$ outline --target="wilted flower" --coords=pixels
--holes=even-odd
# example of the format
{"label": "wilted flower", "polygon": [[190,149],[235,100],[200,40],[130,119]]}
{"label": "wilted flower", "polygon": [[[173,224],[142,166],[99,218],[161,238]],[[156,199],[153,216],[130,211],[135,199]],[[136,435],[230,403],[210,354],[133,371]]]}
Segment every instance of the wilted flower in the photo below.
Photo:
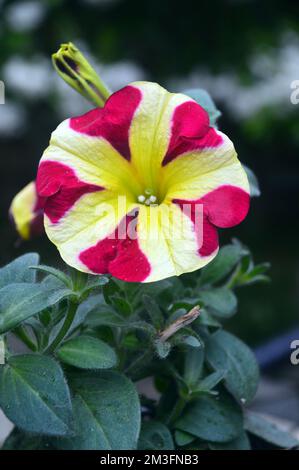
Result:
{"label": "wilted flower", "polygon": [[123,280],[144,282],[155,281],[201,268],[214,258],[218,250],[217,227],[224,228],[236,225],[246,217],[249,206],[249,187],[246,175],[238,159],[232,143],[227,136],[209,125],[209,116],[202,107],[186,95],[169,93],[157,84],[145,82],[136,82],[115,93],[109,98],[103,109],[95,109],[82,116],[66,120],[53,132],[49,147],[45,151],[39,166],[37,181],[38,194],[46,199],[44,207],[46,232],[66,262],[79,270],[92,273],[109,273]]}
{"label": "wilted flower", "polygon": [[9,212],[11,220],[13,221],[17,231],[22,239],[27,240],[33,237],[40,235],[44,232],[43,215],[43,208],[44,200],[42,197],[38,197],[36,190],[36,186],[35,182],[31,182],[22,189],[14,198],[11,204]]}

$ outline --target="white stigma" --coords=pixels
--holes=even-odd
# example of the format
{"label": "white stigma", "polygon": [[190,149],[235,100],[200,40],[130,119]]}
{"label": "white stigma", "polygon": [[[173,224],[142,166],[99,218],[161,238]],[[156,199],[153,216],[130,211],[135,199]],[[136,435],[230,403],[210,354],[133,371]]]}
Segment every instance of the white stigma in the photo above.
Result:
{"label": "white stigma", "polygon": [[146,199],[144,195],[139,195],[137,199],[138,199],[138,202],[143,203],[144,203]]}

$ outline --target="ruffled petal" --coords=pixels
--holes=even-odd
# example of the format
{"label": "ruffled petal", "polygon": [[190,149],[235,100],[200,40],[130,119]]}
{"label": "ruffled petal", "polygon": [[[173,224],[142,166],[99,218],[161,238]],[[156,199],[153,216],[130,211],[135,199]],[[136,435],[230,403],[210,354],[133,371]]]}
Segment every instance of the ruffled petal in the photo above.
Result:
{"label": "ruffled petal", "polygon": [[[193,221],[180,209],[179,205],[173,204],[169,205],[163,204],[155,208],[151,208],[141,207],[138,218],[137,231],[140,248],[148,260],[151,266],[151,271],[146,280],[148,282],[160,280],[172,276],[178,276],[186,272],[190,272],[198,269],[202,267],[212,260],[217,253],[218,249],[218,239],[216,230],[211,226],[212,230],[198,233],[194,230]],[[205,238],[201,238],[204,232]],[[199,249],[203,249],[202,254]],[[208,254],[206,249],[208,246]]]}
{"label": "ruffled petal", "polygon": [[156,83],[146,82],[135,82],[130,85],[139,91],[141,98],[139,105],[135,112],[130,128],[129,137],[129,143],[131,151],[131,161],[134,168],[143,187],[151,189],[155,193],[159,193],[159,174],[164,157],[170,144],[172,123],[172,117],[177,107],[192,99],[182,94],[178,94],[170,93]]}
{"label": "ruffled petal", "polygon": [[249,194],[249,186],[247,176],[238,159],[232,142],[226,135],[219,131],[216,132],[221,138],[221,143],[214,149],[207,148],[196,151],[180,156],[169,163],[162,168],[160,183],[165,201],[170,201],[177,199],[195,200],[214,190],[223,185],[229,185],[239,187]]}
{"label": "ruffled petal", "polygon": [[93,273],[110,273],[114,276],[125,281],[134,282],[142,282],[147,279],[151,271],[151,266],[149,260],[140,248],[138,237],[136,235],[136,226],[138,218],[138,209],[134,215],[130,214],[126,215],[120,222],[116,229],[107,237],[99,241],[94,245],[80,253],[80,261]]}

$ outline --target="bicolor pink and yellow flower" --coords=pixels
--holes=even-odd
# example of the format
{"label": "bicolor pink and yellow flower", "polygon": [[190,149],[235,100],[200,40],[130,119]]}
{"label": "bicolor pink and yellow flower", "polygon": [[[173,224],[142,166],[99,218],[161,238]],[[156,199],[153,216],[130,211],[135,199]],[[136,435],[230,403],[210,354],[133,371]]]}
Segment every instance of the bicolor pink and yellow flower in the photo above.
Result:
{"label": "bicolor pink and yellow flower", "polygon": [[44,200],[42,197],[38,197],[36,189],[36,183],[33,181],[27,185],[14,197],[9,210],[10,219],[11,219],[18,233],[22,239],[27,240],[40,235],[44,232],[43,215],[43,210]]}
{"label": "bicolor pink and yellow flower", "polygon": [[[111,95],[102,109],[97,108],[80,117],[72,118],[61,123],[53,133],[49,146],[44,153],[38,169],[37,188],[40,197],[44,199],[45,228],[48,236],[57,247],[66,263],[81,271],[97,274],[109,273],[125,281],[150,282],[199,269],[211,261],[218,253],[218,238],[217,229],[231,227],[241,222],[247,215],[250,199],[248,181],[231,141],[226,135],[210,126],[207,112],[187,95],[170,93],[155,83],[136,82]],[[202,224],[195,224],[196,207],[202,207]],[[169,218],[172,220],[172,235],[167,235]],[[134,237],[130,236],[127,228],[134,223]],[[187,214],[183,208],[186,204],[191,208]],[[150,216],[153,212],[156,216],[154,224]],[[178,232],[183,223],[184,235]],[[120,196],[124,202],[119,204]]]}

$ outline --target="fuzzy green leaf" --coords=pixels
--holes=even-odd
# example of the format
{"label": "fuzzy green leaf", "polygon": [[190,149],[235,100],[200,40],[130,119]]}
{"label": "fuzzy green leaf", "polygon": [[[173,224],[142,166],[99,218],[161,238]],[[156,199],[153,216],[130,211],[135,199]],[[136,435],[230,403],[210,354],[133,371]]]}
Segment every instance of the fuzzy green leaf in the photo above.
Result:
{"label": "fuzzy green leaf", "polygon": [[8,418],[19,427],[29,432],[42,434],[63,436],[69,434],[72,421],[72,411],[69,390],[61,368],[52,358],[46,356],[34,355],[24,355],[14,356],[9,359],[8,363],[0,368],[0,405]]}
{"label": "fuzzy green leaf", "polygon": [[197,399],[189,404],[175,424],[176,428],[204,440],[216,442],[228,442],[234,439],[241,433],[243,425],[243,419],[241,410],[235,401],[228,395],[222,393],[219,399],[205,395]]}
{"label": "fuzzy green leaf", "polygon": [[207,306],[212,314],[220,318],[228,318],[235,314],[237,309],[237,299],[235,295],[232,291],[228,289],[223,287],[206,290],[200,292],[200,298],[199,303],[203,302],[206,308]]}
{"label": "fuzzy green leaf", "polygon": [[270,443],[283,448],[293,448],[299,446],[299,441],[296,439],[289,433],[280,429],[276,425],[265,418],[261,415],[257,413],[251,412],[247,412],[245,416],[245,421],[244,425],[247,430],[251,433]]}
{"label": "fuzzy green leaf", "polygon": [[201,284],[208,284],[215,283],[220,281],[226,276],[230,273],[240,260],[244,253],[244,249],[241,245],[237,244],[231,244],[221,248],[219,252],[212,262],[202,269],[201,274],[200,280]]}
{"label": "fuzzy green leaf", "polygon": [[69,439],[59,439],[58,446],[64,449],[89,450],[131,450],[136,448],[140,429],[140,405],[138,395],[134,386],[126,377],[118,373],[110,371],[92,372],[84,371],[70,376],[70,383],[74,396],[74,407],[76,435]]}
{"label": "fuzzy green leaf", "polygon": [[32,270],[30,268],[31,265],[39,263],[39,255],[36,253],[29,253],[19,257],[7,265],[0,269],[0,288],[13,283],[23,283],[27,282],[30,283],[34,283],[36,279],[36,273]]}
{"label": "fuzzy green leaf", "polygon": [[99,339],[86,335],[82,335],[69,340],[63,344],[57,352],[59,359],[63,362],[76,367],[84,369],[105,369],[114,367],[117,363],[117,357],[114,350],[110,346]]}
{"label": "fuzzy green leaf", "polygon": [[0,291],[0,333],[3,333],[15,327],[32,316],[42,311],[48,307],[57,303],[63,299],[71,295],[73,293],[68,289],[55,289],[53,286],[45,284],[25,283],[18,283],[16,284],[10,284],[4,287]]}
{"label": "fuzzy green leaf", "polygon": [[210,449],[215,450],[250,450],[251,448],[250,442],[246,432],[243,431],[237,438],[227,443],[217,443],[213,442],[209,443],[209,445]]}
{"label": "fuzzy green leaf", "polygon": [[231,334],[223,330],[219,330],[210,336],[206,343],[207,360],[214,370],[226,371],[225,380],[225,384],[229,391],[240,401],[244,404],[250,402],[254,397],[257,389],[259,377],[259,371],[257,363],[253,353],[243,342]]}
{"label": "fuzzy green leaf", "polygon": [[168,428],[163,424],[159,422],[154,421],[143,422],[142,426],[139,440],[138,445],[138,450],[174,450],[174,445],[173,440],[170,432]]}

